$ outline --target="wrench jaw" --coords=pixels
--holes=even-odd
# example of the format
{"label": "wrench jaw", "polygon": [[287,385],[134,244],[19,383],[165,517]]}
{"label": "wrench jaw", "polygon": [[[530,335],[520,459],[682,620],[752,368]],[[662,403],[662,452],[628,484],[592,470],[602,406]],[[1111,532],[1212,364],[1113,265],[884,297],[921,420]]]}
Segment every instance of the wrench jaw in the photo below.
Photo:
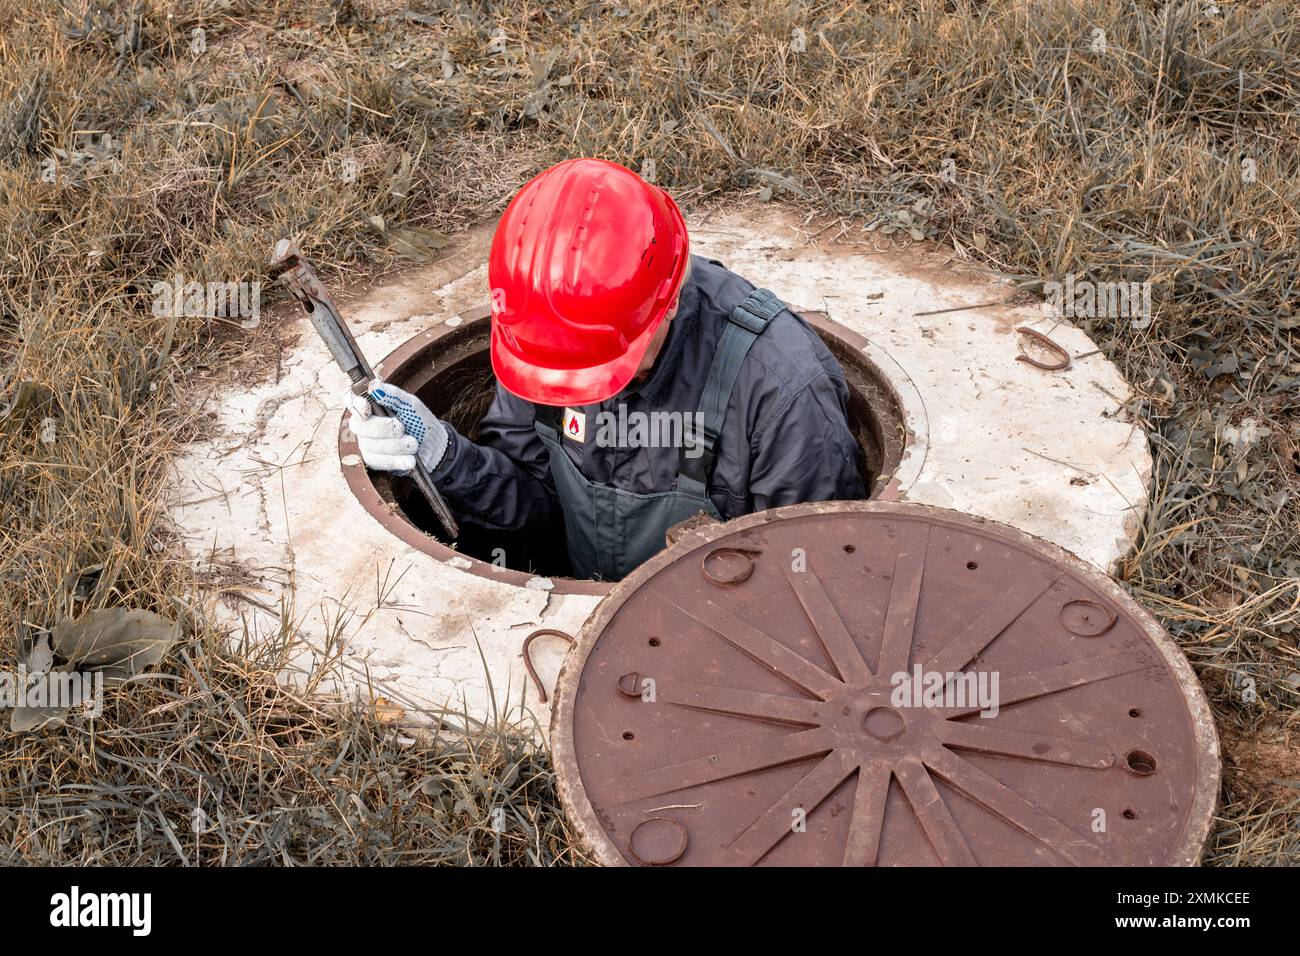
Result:
{"label": "wrench jaw", "polygon": [[289,271],[297,268],[302,262],[300,250],[296,244],[288,239],[282,239],[277,242],[268,270],[268,277],[274,281],[282,281],[281,277]]}
{"label": "wrench jaw", "polygon": [[299,301],[307,312],[311,313],[321,307],[325,308],[341,331],[350,335],[331,297],[309,263],[303,257],[297,245],[287,238],[278,242],[268,270],[269,278],[279,283]]}

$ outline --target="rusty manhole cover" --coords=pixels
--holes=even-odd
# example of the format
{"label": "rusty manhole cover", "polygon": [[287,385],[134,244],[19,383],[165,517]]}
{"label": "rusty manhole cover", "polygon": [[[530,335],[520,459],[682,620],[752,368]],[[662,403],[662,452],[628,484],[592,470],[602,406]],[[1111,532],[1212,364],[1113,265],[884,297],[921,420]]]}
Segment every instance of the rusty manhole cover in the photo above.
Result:
{"label": "rusty manhole cover", "polygon": [[1108,577],[1053,546],[1002,525],[921,505],[857,502],[798,506],[750,516],[686,538],[618,584],[585,627],[561,674],[551,729],[562,799],[588,849],[602,862],[665,865],[1190,865],[1198,861],[1211,823],[1219,775],[1218,744],[1202,689],[1169,636]]}

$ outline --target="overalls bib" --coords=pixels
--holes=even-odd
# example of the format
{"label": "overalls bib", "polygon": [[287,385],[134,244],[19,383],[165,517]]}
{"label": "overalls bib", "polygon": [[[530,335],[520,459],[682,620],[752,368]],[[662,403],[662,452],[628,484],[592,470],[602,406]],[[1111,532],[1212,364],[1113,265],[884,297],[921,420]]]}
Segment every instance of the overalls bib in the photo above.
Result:
{"label": "overalls bib", "polygon": [[674,490],[644,494],[624,490],[586,478],[562,448],[558,428],[560,409],[540,408],[534,427],[548,450],[550,470],[564,517],[567,547],[575,577],[617,581],[664,547],[667,529],[702,511],[720,520],[721,516],[706,492],[708,479],[730,399],[741,366],[752,344],[785,305],[767,289],[756,289],[731,312],[720,338],[699,403],[702,453],[692,460],[682,448]]}

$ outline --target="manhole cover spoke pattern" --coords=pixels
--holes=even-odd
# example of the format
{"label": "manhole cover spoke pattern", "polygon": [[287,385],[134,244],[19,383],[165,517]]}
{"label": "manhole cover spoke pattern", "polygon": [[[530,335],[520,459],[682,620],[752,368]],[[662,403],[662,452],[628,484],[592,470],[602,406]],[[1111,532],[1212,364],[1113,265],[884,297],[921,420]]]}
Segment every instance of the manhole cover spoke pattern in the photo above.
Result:
{"label": "manhole cover spoke pattern", "polygon": [[1108,578],[1062,551],[1008,527],[919,505],[856,502],[797,506],[741,519],[681,541],[618,585],[585,628],[561,675],[551,731],[562,797],[583,840],[602,862],[653,865],[1189,865],[1199,858],[1212,816],[1219,771],[1217,745],[1204,696],[1184,658],[1159,625]]}

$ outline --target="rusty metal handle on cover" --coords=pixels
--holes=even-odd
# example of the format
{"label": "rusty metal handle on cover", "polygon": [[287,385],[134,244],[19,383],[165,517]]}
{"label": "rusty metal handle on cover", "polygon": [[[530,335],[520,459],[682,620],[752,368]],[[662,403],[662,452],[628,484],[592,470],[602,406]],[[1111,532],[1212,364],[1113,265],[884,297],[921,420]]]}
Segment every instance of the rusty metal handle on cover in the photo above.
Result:
{"label": "rusty metal handle on cover", "polygon": [[575,638],[562,630],[551,628],[542,628],[531,633],[525,637],[522,647],[522,654],[527,672],[537,688],[540,703],[547,703],[548,695],[533,665],[530,654],[530,647],[534,639],[544,636],[553,636],[563,639],[572,647],[575,643]]}

